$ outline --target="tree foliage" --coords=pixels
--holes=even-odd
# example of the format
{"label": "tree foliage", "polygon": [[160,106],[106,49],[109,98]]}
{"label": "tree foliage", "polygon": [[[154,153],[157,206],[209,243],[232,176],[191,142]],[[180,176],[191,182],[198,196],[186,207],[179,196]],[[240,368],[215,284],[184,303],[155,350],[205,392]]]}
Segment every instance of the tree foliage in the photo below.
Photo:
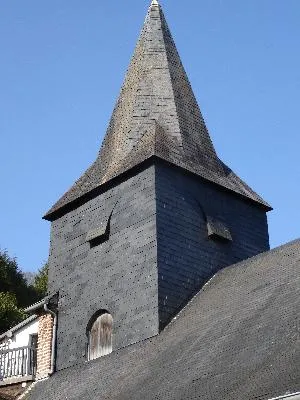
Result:
{"label": "tree foliage", "polygon": [[14,293],[18,302],[26,303],[27,297],[27,284],[25,279],[17,264],[16,259],[12,258],[8,256],[7,252],[0,252],[0,292],[7,292]]}
{"label": "tree foliage", "polygon": [[0,334],[4,332],[23,320],[26,316],[23,309],[44,297],[47,291],[48,271],[48,265],[46,264],[40,269],[36,276],[32,285],[28,284],[22,272],[19,267],[15,258],[11,258],[6,251],[0,251]]}
{"label": "tree foliage", "polygon": [[43,297],[45,296],[47,292],[48,280],[48,263],[45,263],[39,271],[35,277],[34,281],[33,286],[38,296],[42,298]]}
{"label": "tree foliage", "polygon": [[7,292],[0,292],[0,332],[5,332],[13,326],[20,322],[25,318],[25,314],[22,309],[18,308],[17,302],[15,294]]}

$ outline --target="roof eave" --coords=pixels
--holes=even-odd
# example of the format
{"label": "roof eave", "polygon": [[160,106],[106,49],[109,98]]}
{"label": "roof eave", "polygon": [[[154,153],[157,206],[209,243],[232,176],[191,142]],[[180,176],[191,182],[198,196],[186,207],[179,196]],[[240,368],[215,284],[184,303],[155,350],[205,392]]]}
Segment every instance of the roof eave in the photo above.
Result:
{"label": "roof eave", "polygon": [[44,297],[43,299],[36,303],[28,307],[24,310],[26,313],[31,314],[36,312],[42,308],[44,307],[44,305],[49,303],[50,299],[52,299],[56,294],[55,292]]}
{"label": "roof eave", "polygon": [[247,196],[225,187],[202,176],[194,172],[193,172],[154,154],[149,157],[143,161],[135,165],[116,176],[103,183],[87,192],[79,197],[66,203],[57,209],[53,208],[48,211],[42,218],[46,220],[51,222],[64,215],[70,211],[76,209],[77,207],[95,197],[102,192],[107,190],[121,180],[121,181],[125,178],[127,179],[129,175],[139,170],[143,170],[153,163],[155,160],[159,160],[183,170],[188,173],[194,175],[203,179],[208,182],[234,194],[240,197],[253,203],[262,208],[265,212],[269,212],[274,209],[266,202],[260,202],[253,199]]}
{"label": "roof eave", "polygon": [[16,325],[15,326],[4,333],[0,335],[0,340],[1,340],[7,337],[7,338],[11,337],[13,333],[14,333],[31,322],[34,321],[37,317],[37,315],[32,315],[20,323]]}

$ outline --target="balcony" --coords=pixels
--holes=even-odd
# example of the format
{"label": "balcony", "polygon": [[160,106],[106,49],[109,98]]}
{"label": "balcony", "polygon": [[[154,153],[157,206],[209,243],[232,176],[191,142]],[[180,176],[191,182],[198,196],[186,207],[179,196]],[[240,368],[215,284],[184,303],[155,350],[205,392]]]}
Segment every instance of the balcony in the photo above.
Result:
{"label": "balcony", "polygon": [[6,350],[0,350],[0,386],[21,382],[26,382],[34,379],[36,371],[36,349],[28,346],[24,347]]}

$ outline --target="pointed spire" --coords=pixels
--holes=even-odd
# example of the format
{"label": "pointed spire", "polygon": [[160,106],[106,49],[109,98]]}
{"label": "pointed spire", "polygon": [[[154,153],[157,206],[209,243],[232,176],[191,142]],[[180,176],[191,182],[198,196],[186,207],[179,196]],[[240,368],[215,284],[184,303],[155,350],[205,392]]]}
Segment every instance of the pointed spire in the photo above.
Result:
{"label": "pointed spire", "polygon": [[70,204],[112,179],[153,156],[160,158],[185,169],[265,206],[270,207],[219,160],[212,143],[200,110],[176,48],[161,8],[156,0],[152,0],[147,16],[119,97],[113,112],[110,123],[97,159],[87,171],[73,186],[52,208],[44,218],[52,219],[61,208],[68,208]]}

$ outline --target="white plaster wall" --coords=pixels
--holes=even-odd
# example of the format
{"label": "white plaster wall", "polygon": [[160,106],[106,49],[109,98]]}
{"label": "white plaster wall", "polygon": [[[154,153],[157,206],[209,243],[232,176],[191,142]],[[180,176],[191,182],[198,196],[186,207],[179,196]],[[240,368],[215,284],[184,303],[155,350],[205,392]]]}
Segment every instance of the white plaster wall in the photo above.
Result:
{"label": "white plaster wall", "polygon": [[[13,377],[17,377],[23,375],[28,375],[32,374],[28,360],[29,355],[28,350],[24,352],[20,350],[18,351],[0,353],[0,381],[4,379],[9,379]],[[0,350],[9,350],[19,348],[27,347],[29,344],[29,339],[31,334],[38,334],[38,318],[26,324],[24,327],[23,327],[14,332],[12,338],[2,341],[0,345]],[[25,363],[23,362],[25,359]]]}
{"label": "white plaster wall", "polygon": [[8,348],[11,349],[17,348],[24,347],[29,345],[29,335],[38,333],[38,319],[32,321],[25,326],[19,329],[18,331],[14,333],[12,338],[8,340]]}

